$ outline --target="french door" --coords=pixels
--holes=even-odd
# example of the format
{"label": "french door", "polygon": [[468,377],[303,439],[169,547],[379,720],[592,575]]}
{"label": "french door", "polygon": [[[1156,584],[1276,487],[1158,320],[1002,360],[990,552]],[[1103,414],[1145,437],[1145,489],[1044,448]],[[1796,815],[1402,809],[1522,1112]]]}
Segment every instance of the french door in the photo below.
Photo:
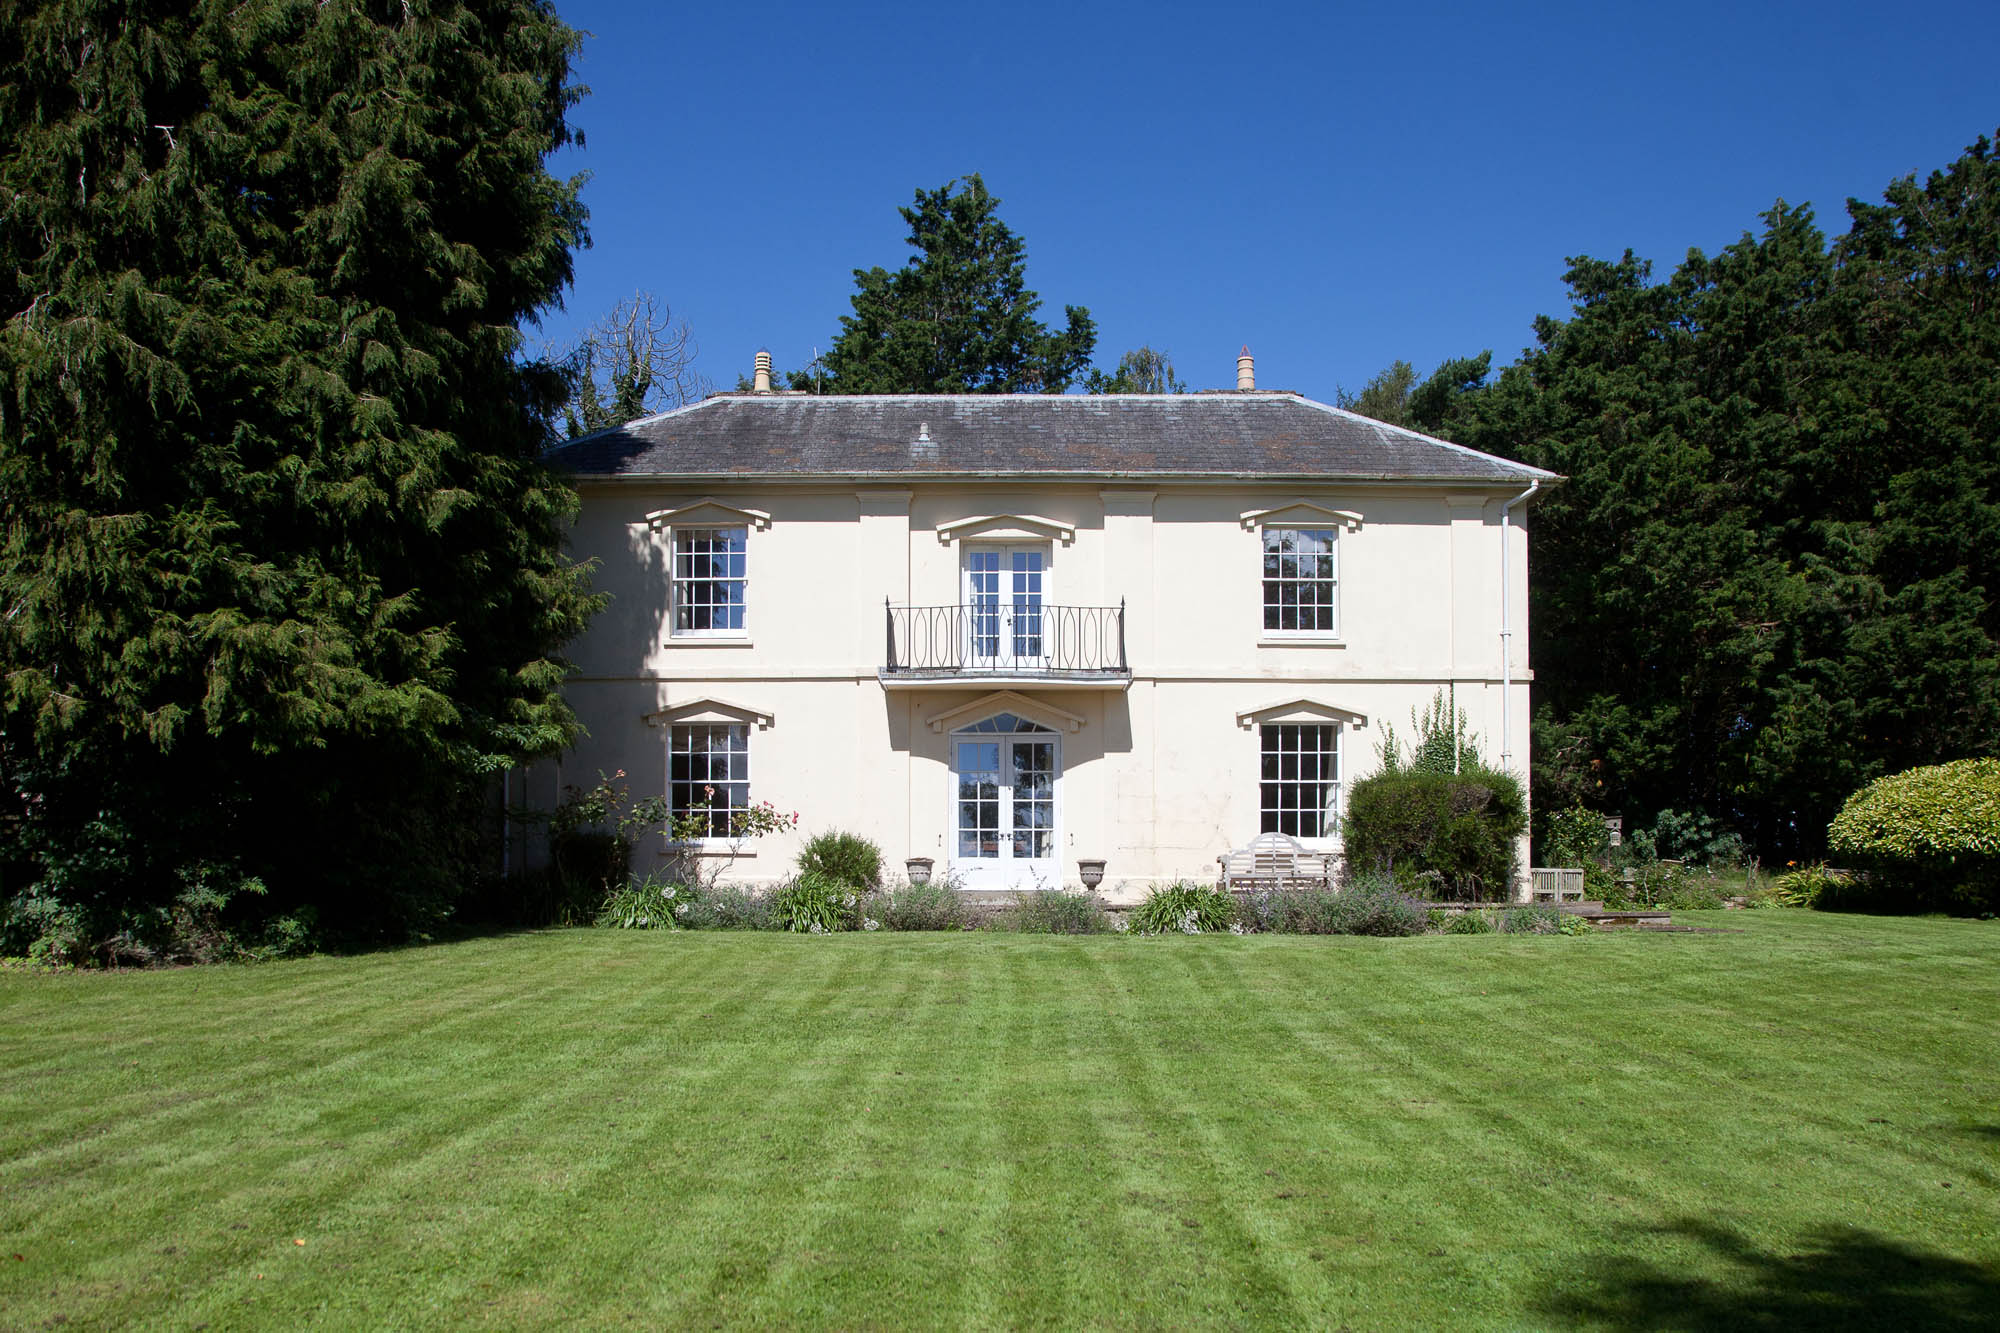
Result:
{"label": "french door", "polygon": [[965,887],[979,889],[1026,889],[1061,886],[1057,839],[1057,790],[1060,773],[1060,741],[1057,734],[1009,714],[1002,714],[952,737],[952,763],[955,798],[952,869]]}
{"label": "french door", "polygon": [[1045,632],[1044,601],[1047,590],[1046,548],[1039,546],[975,546],[967,549],[964,576],[968,666],[998,670],[1045,667],[1052,647]]}

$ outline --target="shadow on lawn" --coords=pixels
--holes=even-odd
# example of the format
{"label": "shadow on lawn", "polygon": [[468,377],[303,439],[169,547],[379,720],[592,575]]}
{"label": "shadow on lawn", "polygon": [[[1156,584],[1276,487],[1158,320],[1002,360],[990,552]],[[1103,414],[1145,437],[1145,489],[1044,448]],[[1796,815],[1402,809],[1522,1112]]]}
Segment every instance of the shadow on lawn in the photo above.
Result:
{"label": "shadow on lawn", "polygon": [[1678,1273],[1633,1255],[1598,1255],[1581,1259],[1582,1279],[1550,1286],[1533,1308],[1554,1323],[1690,1331],[1825,1329],[1991,1330],[2000,1307],[2000,1271],[1854,1229],[1825,1229],[1797,1251],[1783,1254],[1761,1251],[1729,1229],[1702,1221],[1682,1221],[1644,1234],[1695,1241],[1732,1270],[1724,1279]]}

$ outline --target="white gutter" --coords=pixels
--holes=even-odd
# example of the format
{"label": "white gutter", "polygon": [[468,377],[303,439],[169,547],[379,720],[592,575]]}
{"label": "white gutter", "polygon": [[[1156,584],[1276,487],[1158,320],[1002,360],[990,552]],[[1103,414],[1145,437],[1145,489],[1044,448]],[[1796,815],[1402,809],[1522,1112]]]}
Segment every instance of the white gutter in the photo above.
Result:
{"label": "white gutter", "polygon": [[1511,604],[1510,514],[1512,509],[1536,494],[1542,484],[1539,478],[1531,482],[1527,490],[1504,504],[1501,513],[1501,550],[1500,573],[1502,585],[1500,638],[1502,654],[1501,674],[1502,696],[1502,743],[1500,766],[1503,771],[1512,771],[1511,728],[1511,647],[1512,627]]}

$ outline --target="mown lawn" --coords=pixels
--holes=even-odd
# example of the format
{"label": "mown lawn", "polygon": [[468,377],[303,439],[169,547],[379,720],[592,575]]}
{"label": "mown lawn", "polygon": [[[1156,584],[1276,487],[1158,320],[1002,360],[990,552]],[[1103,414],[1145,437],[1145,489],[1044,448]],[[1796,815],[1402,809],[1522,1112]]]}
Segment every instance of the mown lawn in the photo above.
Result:
{"label": "mown lawn", "polygon": [[256,967],[115,975],[0,974],[0,1326],[933,1325],[1993,1328],[2000,1302],[2000,924],[1740,912],[1697,918],[1741,933],[1543,937],[1087,939],[876,934],[829,938],[567,931]]}

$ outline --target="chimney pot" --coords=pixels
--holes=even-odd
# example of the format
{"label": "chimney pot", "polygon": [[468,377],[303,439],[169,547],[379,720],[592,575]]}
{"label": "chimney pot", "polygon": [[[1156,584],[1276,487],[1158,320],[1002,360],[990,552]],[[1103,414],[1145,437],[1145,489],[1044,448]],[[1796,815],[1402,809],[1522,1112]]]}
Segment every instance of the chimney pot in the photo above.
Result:
{"label": "chimney pot", "polygon": [[1237,391],[1250,391],[1255,389],[1254,360],[1246,345],[1237,359]]}
{"label": "chimney pot", "polygon": [[772,389],[772,355],[767,349],[760,349],[756,354],[753,387],[755,393],[770,393]]}

